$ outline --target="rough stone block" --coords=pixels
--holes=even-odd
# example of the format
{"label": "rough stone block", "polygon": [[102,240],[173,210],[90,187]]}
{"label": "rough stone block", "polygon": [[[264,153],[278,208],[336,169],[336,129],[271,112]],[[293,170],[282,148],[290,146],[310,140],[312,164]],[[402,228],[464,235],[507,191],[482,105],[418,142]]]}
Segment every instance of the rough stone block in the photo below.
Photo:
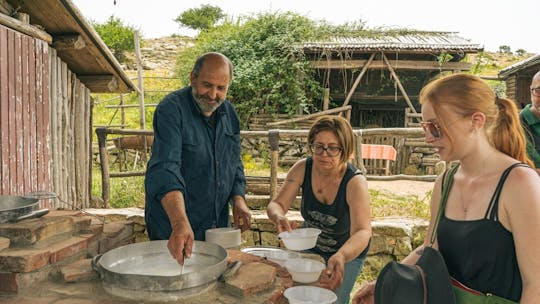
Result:
{"label": "rough stone block", "polygon": [[225,282],[226,290],[232,294],[242,296],[247,296],[267,289],[273,285],[276,275],[276,268],[259,262],[252,262],[247,264],[243,264],[238,270],[237,274]]}
{"label": "rough stone block", "polygon": [[31,249],[11,248],[0,252],[0,271],[5,272],[30,272],[34,270],[39,269],[49,264],[50,256],[50,251],[44,248],[42,249]]}
{"label": "rough stone block", "polygon": [[84,259],[72,263],[65,266],[61,268],[62,279],[66,282],[79,282],[93,280],[98,278],[98,274],[92,269],[91,263],[92,259]]}
{"label": "rough stone block", "polygon": [[261,245],[264,246],[279,246],[279,240],[277,234],[263,231],[263,232],[260,233],[261,239]]}
{"label": "rough stone block", "polygon": [[0,251],[4,250],[5,249],[9,248],[10,244],[10,240],[9,238],[1,237],[0,238]]}
{"label": "rough stone block", "polygon": [[29,246],[53,237],[58,235],[67,234],[72,234],[74,229],[73,220],[71,217],[57,216],[50,216],[52,217],[45,216],[44,218],[32,219],[14,223],[0,224],[0,236],[6,237],[11,240],[11,246],[16,247],[20,247]]}

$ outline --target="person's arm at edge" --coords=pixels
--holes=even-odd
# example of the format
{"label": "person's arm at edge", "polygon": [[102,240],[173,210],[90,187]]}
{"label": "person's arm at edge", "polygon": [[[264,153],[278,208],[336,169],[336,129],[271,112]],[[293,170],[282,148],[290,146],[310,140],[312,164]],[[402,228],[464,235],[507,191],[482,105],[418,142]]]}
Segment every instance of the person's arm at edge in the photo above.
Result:
{"label": "person's arm at edge", "polygon": [[540,254],[540,248],[536,245],[540,243],[540,209],[540,177],[539,177],[526,168],[516,168],[511,172],[503,189],[507,189],[499,202],[504,201],[503,209],[509,222],[510,229],[514,237],[514,241],[518,263],[523,284],[522,292],[520,303],[524,304],[533,303],[537,303],[540,298],[540,276],[537,275],[540,271],[540,261],[538,257]]}

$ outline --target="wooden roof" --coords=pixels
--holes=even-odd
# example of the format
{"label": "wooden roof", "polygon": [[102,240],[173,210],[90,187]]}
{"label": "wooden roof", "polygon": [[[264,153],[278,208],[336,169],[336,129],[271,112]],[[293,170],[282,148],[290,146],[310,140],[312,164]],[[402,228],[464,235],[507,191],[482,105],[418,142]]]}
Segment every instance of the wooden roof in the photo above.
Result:
{"label": "wooden roof", "polygon": [[499,73],[499,78],[505,79],[514,74],[518,73],[531,76],[535,74],[536,72],[540,71],[540,54],[536,54],[538,55],[533,56],[521,61],[514,64],[503,69]]}
{"label": "wooden roof", "polygon": [[85,19],[76,6],[69,0],[6,0],[19,13],[29,14],[30,24],[36,27],[35,31],[39,33],[40,29],[51,37],[53,41],[47,41],[56,49],[57,54],[89,89],[93,92],[127,92],[138,89],[129,78],[111,52],[90,24]]}
{"label": "wooden roof", "polygon": [[383,30],[378,36],[368,37],[334,37],[324,41],[316,41],[306,42],[302,44],[302,48],[306,51],[318,52],[325,49],[359,51],[363,52],[382,51],[391,51],[419,53],[429,53],[445,51],[449,53],[476,53],[484,50],[479,44],[473,43],[462,37],[458,36],[456,32],[439,32],[413,31],[401,34],[391,33],[385,35]]}

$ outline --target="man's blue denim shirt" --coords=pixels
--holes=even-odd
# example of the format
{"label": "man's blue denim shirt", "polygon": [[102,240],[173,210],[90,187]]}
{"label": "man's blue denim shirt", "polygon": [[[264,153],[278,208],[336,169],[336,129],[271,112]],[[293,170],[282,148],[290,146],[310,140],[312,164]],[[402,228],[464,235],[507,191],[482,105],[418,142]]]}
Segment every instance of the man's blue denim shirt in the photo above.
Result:
{"label": "man's blue denim shirt", "polygon": [[161,204],[161,200],[169,191],[178,190],[184,194],[187,215],[197,240],[204,240],[204,230],[214,227],[225,227],[229,225],[229,212],[228,203],[233,195],[245,195],[246,182],[240,152],[240,126],[238,117],[231,103],[226,100],[215,112],[215,127],[210,123],[208,118],[202,114],[192,95],[192,90],[189,86],[172,93],[165,97],[156,108],[153,121],[154,139],[151,158],[148,163],[145,181],[146,200],[145,215],[147,225],[151,225],[153,232],[153,239],[168,239],[171,229],[169,220]]}

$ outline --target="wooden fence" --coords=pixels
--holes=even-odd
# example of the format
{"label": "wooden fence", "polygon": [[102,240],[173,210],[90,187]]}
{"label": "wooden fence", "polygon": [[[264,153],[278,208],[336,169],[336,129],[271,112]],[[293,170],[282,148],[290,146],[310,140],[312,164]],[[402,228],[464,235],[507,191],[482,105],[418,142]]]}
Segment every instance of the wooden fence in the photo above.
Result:
{"label": "wooden fence", "polygon": [[[407,139],[423,137],[423,131],[419,128],[383,128],[379,129],[372,129],[354,130],[355,138],[355,156],[353,161],[356,166],[360,168],[364,168],[364,160],[361,153],[362,149],[360,148],[362,143],[391,145],[398,151],[398,155],[393,167],[397,173],[401,172],[401,167],[408,165],[408,156],[411,152],[411,145],[407,145]],[[97,128],[96,132],[98,139],[99,151],[102,179],[102,198],[106,207],[109,207],[110,199],[110,178],[118,177],[139,176],[143,176],[146,171],[110,172],[110,168],[108,150],[106,144],[108,134],[127,135],[135,135],[144,138],[153,134],[153,130],[134,130],[101,128]],[[241,131],[241,136],[243,140],[253,138],[260,139],[265,138],[268,142],[268,147],[271,162],[270,179],[270,195],[276,195],[278,188],[278,167],[279,159],[280,141],[295,138],[307,138],[309,130],[278,130],[258,131]],[[427,180],[433,181],[436,175],[420,176],[410,176],[399,174],[391,176],[385,176],[377,177],[368,175],[368,179],[383,179],[387,180],[396,179]],[[382,160],[372,160],[375,161],[380,161],[383,166]]]}

